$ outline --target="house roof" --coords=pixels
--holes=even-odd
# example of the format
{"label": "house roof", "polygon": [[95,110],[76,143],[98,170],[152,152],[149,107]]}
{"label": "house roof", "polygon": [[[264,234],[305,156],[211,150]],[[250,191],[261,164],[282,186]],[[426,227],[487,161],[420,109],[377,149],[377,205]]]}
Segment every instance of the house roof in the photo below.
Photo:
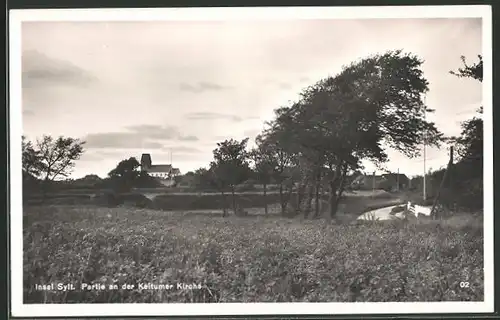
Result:
{"label": "house roof", "polygon": [[389,173],[388,174],[384,174],[383,176],[389,178],[397,178],[399,175],[399,178],[408,179],[408,178],[405,174]]}
{"label": "house roof", "polygon": [[165,164],[167,165],[152,165],[149,167],[144,169],[147,171],[150,172],[171,172],[172,170],[172,166],[169,164]]}
{"label": "house roof", "polygon": [[166,173],[179,174],[180,172],[181,171],[177,168],[173,168],[171,164],[163,164],[159,165],[153,165],[150,167],[148,167],[144,168],[144,171],[158,173]]}

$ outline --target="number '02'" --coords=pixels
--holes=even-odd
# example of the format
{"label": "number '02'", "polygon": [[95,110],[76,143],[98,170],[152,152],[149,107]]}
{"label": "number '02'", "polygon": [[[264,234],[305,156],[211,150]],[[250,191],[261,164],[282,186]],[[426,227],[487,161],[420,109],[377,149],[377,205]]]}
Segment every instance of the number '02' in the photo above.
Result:
{"label": "number '02'", "polygon": [[460,288],[469,288],[469,282],[460,282]]}

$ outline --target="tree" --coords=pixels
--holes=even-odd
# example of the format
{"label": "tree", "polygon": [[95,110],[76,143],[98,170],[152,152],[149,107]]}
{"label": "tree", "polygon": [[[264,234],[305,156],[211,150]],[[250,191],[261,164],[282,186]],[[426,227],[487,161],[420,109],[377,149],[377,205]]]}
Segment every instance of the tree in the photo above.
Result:
{"label": "tree", "polygon": [[22,160],[23,180],[25,183],[34,180],[40,176],[42,168],[41,161],[40,152],[34,149],[32,142],[27,140],[27,139],[23,134],[22,139]]}
{"label": "tree", "polygon": [[324,79],[303,91],[299,101],[281,111],[276,120],[283,135],[294,141],[295,152],[314,168],[317,175],[324,174],[328,182],[330,198],[330,217],[334,216],[345,187],[348,173],[362,168],[361,160],[369,160],[377,164],[382,164],[388,160],[386,149],[391,147],[409,157],[419,156],[418,146],[423,140],[423,134],[426,133],[427,144],[438,146],[442,140],[442,135],[433,123],[424,119],[424,107],[426,112],[434,112],[423,105],[422,96],[428,89],[428,83],[420,69],[422,61],[412,54],[404,54],[398,50],[360,60],[345,67],[338,75]]}
{"label": "tree", "polygon": [[286,208],[291,196],[295,179],[295,168],[297,153],[296,155],[295,143],[289,129],[286,125],[291,121],[288,112],[288,108],[283,107],[275,110],[276,120],[267,123],[268,127],[262,134],[257,137],[256,142],[257,146],[261,149],[261,154],[265,156],[264,160],[270,167],[271,180],[278,184],[279,188],[280,203],[282,215],[287,215]]}
{"label": "tree", "polygon": [[[216,183],[224,198],[224,188],[230,188],[232,196],[233,212],[238,215],[235,194],[235,186],[246,180],[250,175],[250,170],[248,162],[248,154],[246,150],[247,146],[248,138],[241,141],[237,141],[233,139],[226,140],[217,144],[217,148],[213,150],[214,161],[211,163],[209,171],[213,174]],[[227,213],[224,207],[224,215]]]}
{"label": "tree", "polygon": [[[456,143],[456,149],[459,157],[465,161],[472,161],[476,160],[482,163],[483,147],[483,121],[481,117],[483,110],[482,106],[477,110],[478,114],[472,118],[461,123],[462,130],[459,137],[452,137],[452,141]],[[479,61],[470,66],[466,62],[465,56],[461,56],[461,59],[464,66],[456,71],[450,71],[450,74],[463,78],[470,78],[483,82],[483,63],[482,56],[478,54]]]}
{"label": "tree", "polygon": [[463,67],[458,69],[457,71],[450,71],[450,74],[463,78],[471,78],[477,80],[481,82],[483,81],[483,62],[482,55],[478,55],[479,62],[478,60],[478,62],[473,64],[474,65],[469,65],[467,64],[465,56],[461,56],[462,64],[463,62]]}
{"label": "tree", "polygon": [[266,215],[268,215],[268,208],[266,196],[267,196],[267,186],[270,182],[273,174],[274,169],[276,166],[275,160],[273,156],[273,152],[272,147],[262,136],[257,136],[256,141],[256,147],[250,151],[249,156],[253,163],[253,171],[255,172],[255,176],[258,182],[262,184],[263,188],[264,206],[264,210]]}
{"label": "tree", "polygon": [[[450,185],[452,195],[460,194],[460,197],[451,196],[448,200],[453,204],[458,204],[469,208],[478,209],[483,207],[483,121],[482,117],[483,111],[482,105],[477,111],[478,113],[470,119],[461,123],[461,134],[457,137],[451,137],[450,142],[454,143],[457,156],[457,162],[453,166],[451,176],[456,174],[460,176],[456,183]],[[450,73],[458,77],[474,79],[483,82],[483,63],[482,56],[478,55],[479,61],[472,65],[468,65],[464,56],[460,57],[464,66],[457,71],[450,71]]]}
{"label": "tree", "polygon": [[79,160],[84,151],[83,146],[85,142],[75,138],[60,136],[56,139],[47,135],[43,135],[42,139],[37,139],[35,148],[38,159],[39,175],[44,182],[43,185],[43,191],[45,192],[49,183],[61,177],[68,177],[74,168],[76,160]]}
{"label": "tree", "polygon": [[130,158],[120,161],[115,168],[108,173],[108,176],[112,182],[115,189],[121,191],[129,191],[134,185],[139,178],[141,174],[139,170],[140,164],[135,157],[130,157]]}
{"label": "tree", "polygon": [[209,171],[209,169],[203,168],[199,168],[193,172],[193,185],[196,189],[201,190],[205,190],[212,189],[216,187],[212,172]]}

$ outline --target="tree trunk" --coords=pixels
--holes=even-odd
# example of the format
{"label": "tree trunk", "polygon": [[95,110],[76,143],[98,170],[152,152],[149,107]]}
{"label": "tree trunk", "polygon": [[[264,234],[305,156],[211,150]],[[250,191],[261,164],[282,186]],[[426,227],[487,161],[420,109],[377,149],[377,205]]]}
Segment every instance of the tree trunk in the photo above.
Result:
{"label": "tree trunk", "polygon": [[268,211],[267,196],[267,185],[265,182],[263,185],[263,189],[264,205],[265,214],[266,216],[268,215]]}
{"label": "tree trunk", "polygon": [[344,164],[341,164],[336,171],[335,176],[330,182],[330,197],[329,201],[330,207],[330,218],[334,218],[337,212],[342,194],[345,188],[345,184],[346,168],[344,168]]}
{"label": "tree trunk", "polygon": [[235,190],[234,186],[231,186],[232,201],[233,211],[235,215],[238,215],[236,204],[235,191]]}
{"label": "tree trunk", "polygon": [[42,203],[45,203],[47,199],[47,197],[50,181],[48,177],[47,175],[41,184],[42,198]]}
{"label": "tree trunk", "polygon": [[309,217],[312,210],[312,202],[314,190],[313,189],[313,185],[311,184],[310,183],[307,187],[306,201],[305,203],[304,214],[304,218],[305,218]]}
{"label": "tree trunk", "polygon": [[340,202],[342,198],[343,193],[345,188],[345,173],[343,173],[338,188],[336,199],[336,210],[338,210]]}
{"label": "tree trunk", "polygon": [[285,214],[286,207],[286,203],[284,199],[283,190],[283,185],[284,184],[280,183],[279,188],[280,201],[281,209],[281,213],[283,217]]}
{"label": "tree trunk", "polygon": [[226,199],[225,194],[223,190],[221,190],[222,201],[223,209],[223,216],[224,218],[227,214],[227,210]]}
{"label": "tree trunk", "polygon": [[306,186],[302,181],[299,185],[297,192],[297,197],[296,210],[296,214],[300,214],[302,208],[302,204],[306,187]]}
{"label": "tree trunk", "polygon": [[285,193],[282,187],[282,185],[280,185],[280,191],[281,209],[282,211],[281,212],[282,216],[289,216],[289,212],[287,212],[287,206],[290,200],[293,190],[293,183]]}
{"label": "tree trunk", "polygon": [[337,187],[335,181],[330,181],[329,185],[330,185],[329,203],[330,209],[329,207],[330,218],[334,218],[336,214],[338,206],[337,195]]}
{"label": "tree trunk", "polygon": [[290,200],[293,192],[293,184],[292,184],[287,191],[287,193],[285,199],[285,209],[286,211],[286,207]]}
{"label": "tree trunk", "polygon": [[316,178],[315,191],[315,211],[314,218],[318,218],[320,214],[320,194],[321,174],[318,174]]}

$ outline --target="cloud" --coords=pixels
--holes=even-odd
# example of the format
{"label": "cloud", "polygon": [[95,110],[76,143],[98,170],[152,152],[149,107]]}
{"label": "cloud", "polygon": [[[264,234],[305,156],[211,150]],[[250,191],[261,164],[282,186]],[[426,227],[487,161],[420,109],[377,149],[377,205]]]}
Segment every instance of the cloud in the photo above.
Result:
{"label": "cloud", "polygon": [[96,161],[102,161],[112,159],[123,159],[131,157],[130,152],[125,151],[113,151],[102,149],[98,149],[94,150],[86,150],[82,155],[79,161],[91,162]]}
{"label": "cloud", "polygon": [[168,140],[191,141],[199,141],[198,137],[191,135],[187,135],[185,136],[180,133],[179,128],[172,126],[167,126],[153,125],[143,124],[145,125],[129,126],[126,128],[135,132],[140,135],[145,136],[149,138],[163,140]]}
{"label": "cloud", "polygon": [[86,141],[85,147],[90,148],[113,148],[132,149],[136,148],[161,149],[163,146],[163,144],[156,142],[152,141],[148,141],[146,137],[139,135],[135,133],[125,132],[108,132],[106,133],[97,133],[89,134],[84,138],[82,139]]}
{"label": "cloud", "polygon": [[165,141],[197,141],[198,137],[191,135],[182,135],[177,127],[173,126],[166,126],[146,124],[130,126],[124,127],[129,131],[96,133],[89,134],[84,138],[87,148],[124,148],[128,149],[137,148],[162,149]]}
{"label": "cloud", "polygon": [[206,91],[217,91],[229,89],[231,87],[225,86],[223,86],[215,83],[202,81],[194,85],[187,83],[181,83],[178,88],[182,91],[186,91],[196,93],[200,93]]}
{"label": "cloud", "polygon": [[261,133],[261,130],[257,129],[249,129],[244,131],[243,134],[245,137],[249,137],[251,141],[253,139],[257,136],[257,135]]}
{"label": "cloud", "polygon": [[175,153],[186,153],[193,154],[202,153],[203,151],[199,149],[194,147],[182,146],[173,146],[169,147],[166,147],[162,148],[162,150]]}
{"label": "cloud", "polygon": [[292,88],[292,85],[290,83],[280,82],[278,85],[280,89],[282,89],[287,90]]}
{"label": "cloud", "polygon": [[198,137],[191,135],[187,135],[189,136],[180,136],[178,139],[181,141],[198,141],[199,139]]}
{"label": "cloud", "polygon": [[189,120],[227,120],[235,122],[239,122],[243,121],[243,118],[239,116],[228,114],[213,112],[194,112],[186,115],[185,118]]}
{"label": "cloud", "polygon": [[30,50],[22,53],[22,88],[28,88],[40,85],[65,85],[85,87],[98,79],[92,75],[87,71],[67,61],[53,58],[46,55],[35,50]]}
{"label": "cloud", "polygon": [[125,128],[132,131],[136,134],[142,136],[154,139],[160,139],[164,140],[177,139],[180,135],[178,128],[173,126],[164,126],[144,124],[142,125],[129,126]]}

